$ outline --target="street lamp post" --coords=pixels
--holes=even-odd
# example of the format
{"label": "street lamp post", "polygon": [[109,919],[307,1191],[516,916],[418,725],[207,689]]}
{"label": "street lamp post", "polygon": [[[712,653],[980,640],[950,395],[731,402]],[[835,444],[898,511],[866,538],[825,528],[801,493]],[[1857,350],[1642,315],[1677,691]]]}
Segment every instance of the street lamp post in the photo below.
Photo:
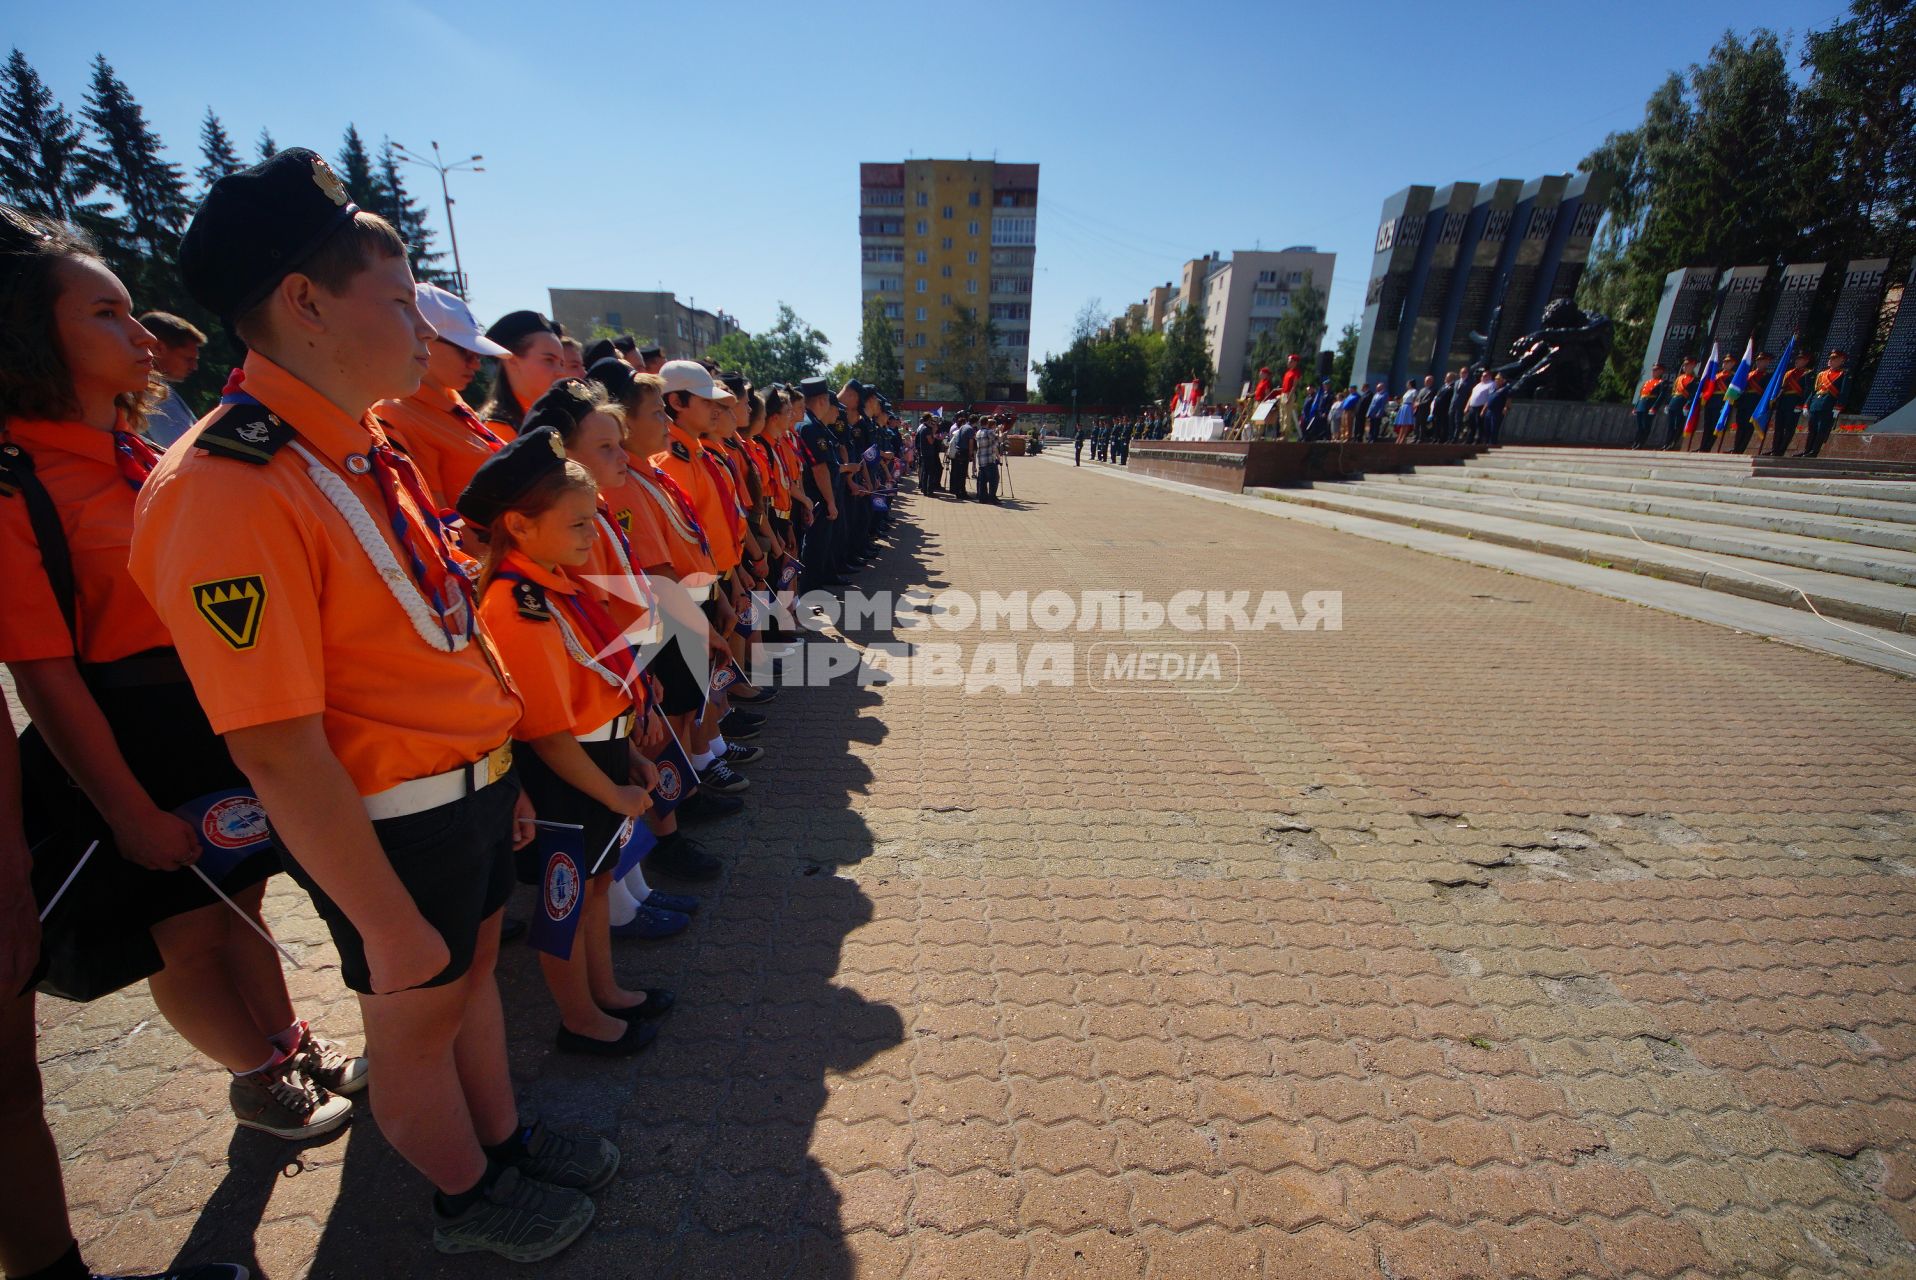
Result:
{"label": "street lamp post", "polygon": [[477,154],[449,164],[444,161],[437,141],[430,142],[432,155],[430,159],[414,153],[398,142],[393,143],[394,150],[402,160],[433,170],[440,178],[450,244],[454,260],[455,289],[462,298],[469,298],[467,280],[461,264],[453,215],[454,199],[450,196],[447,175],[455,171],[486,172],[478,163],[485,158]]}

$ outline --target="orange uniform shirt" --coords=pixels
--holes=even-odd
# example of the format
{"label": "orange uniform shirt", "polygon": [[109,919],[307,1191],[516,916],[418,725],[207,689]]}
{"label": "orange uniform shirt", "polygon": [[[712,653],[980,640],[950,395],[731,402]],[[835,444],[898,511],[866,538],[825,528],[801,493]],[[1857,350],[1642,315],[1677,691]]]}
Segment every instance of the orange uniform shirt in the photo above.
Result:
{"label": "orange uniform shirt", "polygon": [[669,476],[689,497],[707,540],[714,569],[720,574],[727,573],[739,563],[741,554],[738,536],[738,518],[730,491],[718,489],[720,479],[701,455],[702,444],[673,423],[669,430],[667,449],[651,456],[650,462]]}
{"label": "orange uniform shirt", "polygon": [[[410,559],[389,526],[376,478],[353,467],[382,433],[370,415],[357,421],[257,352],[246,359],[244,390],[298,434],[259,465],[192,447],[232,409],[218,411],[168,453],[142,489],[136,513],[130,570],[170,631],[212,726],[218,732],[320,714],[329,743],[363,796],[468,764],[505,742],[520,717],[520,700],[503,675],[482,628],[457,653],[436,649],[421,636],[340,511],[318,487],[298,449],[302,445],[356,497],[404,570]],[[407,499],[401,502],[413,522],[423,519]]]}
{"label": "orange uniform shirt", "polygon": [[483,424],[503,441],[509,442],[517,437],[517,424],[494,418],[486,418]]}
{"label": "orange uniform shirt", "polygon": [[[663,515],[647,494],[639,487],[628,468],[623,474],[620,484],[601,493],[607,512],[625,534],[631,545],[633,568],[639,570],[671,567],[672,561],[669,543],[670,532],[662,527]],[[595,545],[595,556],[609,555],[609,549],[603,553]]]}
{"label": "orange uniform shirt", "polygon": [[640,476],[639,468],[651,469],[653,465],[649,460],[635,460],[628,456],[629,466],[623,493],[633,493],[643,497],[663,536],[669,561],[645,566],[649,568],[668,567],[675,577],[692,585],[708,584],[718,573],[708,545],[701,542],[701,529],[690,526],[670,495],[663,490],[651,476]]}
{"label": "orange uniform shirt", "polygon": [[[630,634],[647,625],[646,587],[638,578],[649,564],[663,564],[662,560],[647,561],[639,543],[633,539],[620,519],[621,515],[636,524],[645,516],[626,508],[616,515],[603,501],[595,518],[596,534],[587,562],[570,572],[580,589],[604,607],[622,633]],[[623,532],[626,546],[618,539]],[[661,554],[648,549],[650,555]]]}
{"label": "orange uniform shirt", "polygon": [[[507,554],[501,569],[524,576],[536,590],[505,577],[494,577],[481,601],[481,616],[524,703],[524,713],[511,734],[522,742],[566,731],[578,736],[596,729],[633,708],[633,696],[572,657],[565,642],[564,624],[554,615],[561,606],[546,597],[577,594],[582,586],[562,570],[547,571],[516,551]],[[578,637],[583,646],[591,647],[585,637]]]}
{"label": "orange uniform shirt", "polygon": [[[482,432],[487,430],[457,391],[422,385],[418,391],[403,400],[387,400],[375,406],[373,412],[391,437],[413,460],[425,478],[429,490],[442,511],[452,509],[478,469],[496,449]],[[501,443],[512,437],[492,433]]]}
{"label": "orange uniform shirt", "polygon": [[7,424],[6,438],[30,455],[35,473],[53,500],[66,538],[73,567],[77,646],[48,579],[23,495],[0,496],[0,643],[0,663],[68,657],[87,663],[103,663],[172,644],[171,636],[128,570],[136,493],[121,472],[112,433],[80,423],[19,420]]}

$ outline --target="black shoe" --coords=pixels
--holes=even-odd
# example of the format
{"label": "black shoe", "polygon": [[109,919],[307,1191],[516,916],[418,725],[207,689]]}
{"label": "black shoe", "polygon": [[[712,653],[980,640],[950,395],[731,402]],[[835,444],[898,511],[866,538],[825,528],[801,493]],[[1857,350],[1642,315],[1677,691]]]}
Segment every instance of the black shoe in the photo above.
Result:
{"label": "black shoe", "polygon": [[699,786],[701,791],[710,790],[723,795],[735,795],[748,789],[750,785],[749,780],[732,769],[724,759],[716,759],[699,770]]}
{"label": "black shoe", "polygon": [[[716,820],[736,813],[743,808],[743,801],[735,797],[708,792],[701,789],[697,791],[679,806],[676,812],[684,821],[695,822]],[[649,862],[657,864],[659,852],[666,847],[662,841],[648,857]],[[689,879],[698,877],[680,876]]]}
{"label": "black shoe", "polygon": [[555,1037],[555,1047],[562,1052],[589,1056],[616,1057],[630,1056],[643,1050],[651,1044],[658,1034],[657,1027],[646,1022],[628,1021],[624,1032],[617,1040],[605,1041],[576,1033],[562,1026]]}
{"label": "black shoe", "polygon": [[647,988],[645,992],[646,998],[643,1003],[629,1008],[606,1010],[610,1015],[629,1022],[649,1021],[664,1017],[674,1008],[676,1001],[675,993],[669,990]]}
{"label": "black shoe", "polygon": [[[716,878],[723,869],[723,862],[707,852],[701,844],[678,831],[661,839],[646,859],[646,869],[664,876],[685,881],[703,882]],[[737,805],[741,803],[728,797],[713,797]],[[686,806],[682,805],[679,811],[683,815]]]}
{"label": "black shoe", "polygon": [[761,729],[767,721],[767,715],[736,707],[727,711],[720,723],[721,734],[732,735],[735,731],[750,730],[755,731]]}
{"label": "black shoe", "polygon": [[[729,693],[729,699],[734,707],[756,706],[763,705],[775,700],[778,692],[775,687],[766,686],[758,688],[754,697],[745,697],[735,690]],[[776,643],[767,639],[766,644]]]}
{"label": "black shoe", "polygon": [[763,757],[765,753],[762,748],[742,742],[728,743],[723,759],[725,763],[731,766],[742,766],[754,763]]}

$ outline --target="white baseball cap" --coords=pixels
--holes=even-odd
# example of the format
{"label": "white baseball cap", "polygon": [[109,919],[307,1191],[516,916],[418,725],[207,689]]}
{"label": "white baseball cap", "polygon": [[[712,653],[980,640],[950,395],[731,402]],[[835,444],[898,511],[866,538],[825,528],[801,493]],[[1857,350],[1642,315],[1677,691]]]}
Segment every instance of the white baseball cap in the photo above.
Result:
{"label": "white baseball cap", "polygon": [[708,400],[733,399],[729,390],[719,384],[702,364],[688,360],[673,360],[665,363],[658,373],[664,384],[664,393],[686,392]]}
{"label": "white baseball cap", "polygon": [[416,297],[419,310],[441,339],[464,350],[484,356],[502,357],[511,354],[508,348],[485,337],[481,331],[466,302],[455,293],[423,281],[416,286]]}

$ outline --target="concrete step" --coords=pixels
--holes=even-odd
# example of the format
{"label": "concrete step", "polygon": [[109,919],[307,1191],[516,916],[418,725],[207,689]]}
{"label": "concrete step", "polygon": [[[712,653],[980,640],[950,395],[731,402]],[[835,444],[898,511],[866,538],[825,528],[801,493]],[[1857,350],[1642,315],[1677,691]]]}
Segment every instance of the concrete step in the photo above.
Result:
{"label": "concrete step", "polygon": [[[1860,548],[1811,537],[1743,529],[1728,525],[1650,515],[1613,513],[1587,507],[1496,496],[1453,493],[1410,486],[1390,486],[1391,500],[1481,515],[1514,518],[1534,523],[1631,538],[1633,527],[1640,539],[1713,555],[1727,555],[1906,586],[1916,585],[1916,554],[1885,548]],[[1362,481],[1314,485],[1318,491],[1379,493]]]}
{"label": "concrete step", "polygon": [[1438,476],[1467,476],[1512,483],[1540,483],[1607,492],[1654,495],[1708,503],[1726,503],[1813,513],[1854,519],[1916,524],[1916,485],[1884,487],[1907,492],[1901,501],[1888,494],[1848,497],[1790,487],[1756,487],[1752,485],[1716,485],[1682,481],[1559,472],[1536,472],[1493,460],[1439,468],[1415,468],[1415,474]]}
{"label": "concrete step", "polygon": [[1772,458],[1762,455],[1704,454],[1647,450],[1525,446],[1498,446],[1491,455],[1581,470],[1595,468],[1690,468],[1702,477],[1761,476],[1768,478],[1904,482],[1916,481],[1916,463],[1836,458]]}
{"label": "concrete step", "polygon": [[[1724,502],[1630,492],[1611,492],[1567,482],[1571,477],[1538,477],[1510,480],[1469,473],[1453,474],[1427,470],[1411,474],[1370,476],[1369,482],[1397,487],[1500,496],[1578,507],[1643,514],[1822,539],[1842,543],[1916,552],[1916,507],[1910,508],[1908,524],[1885,520],[1851,519],[1828,514],[1775,507],[1753,507]],[[1730,489],[1726,486],[1693,486],[1700,490]]]}
{"label": "concrete step", "polygon": [[1700,587],[1893,631],[1916,634],[1916,588],[1814,569],[1784,565],[1744,555],[1710,554],[1706,563],[1685,555],[1682,549],[1629,536],[1546,525],[1516,516],[1454,510],[1400,500],[1395,489],[1383,497],[1380,489],[1321,485],[1310,488],[1254,488],[1245,493],[1278,502],[1354,515],[1530,551]]}

